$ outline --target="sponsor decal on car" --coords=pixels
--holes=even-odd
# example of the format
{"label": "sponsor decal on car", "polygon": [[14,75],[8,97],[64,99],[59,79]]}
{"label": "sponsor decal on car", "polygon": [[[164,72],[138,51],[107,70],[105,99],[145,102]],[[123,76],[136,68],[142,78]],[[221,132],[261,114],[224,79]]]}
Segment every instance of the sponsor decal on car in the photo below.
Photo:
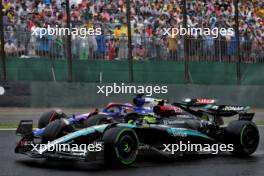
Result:
{"label": "sponsor decal on car", "polygon": [[210,104],[215,103],[215,100],[213,99],[196,99],[196,103],[203,104]]}
{"label": "sponsor decal on car", "polygon": [[177,118],[193,118],[191,116],[187,115],[183,115],[179,114],[181,115],[177,115]]}
{"label": "sponsor decal on car", "polygon": [[164,125],[170,125],[181,124],[185,124],[185,121],[175,120],[163,120]]}
{"label": "sponsor decal on car", "polygon": [[226,106],[222,109],[225,111],[240,111],[244,110],[244,107],[242,106]]}
{"label": "sponsor decal on car", "polygon": [[167,129],[167,132],[173,136],[177,137],[178,136],[184,137],[191,136],[196,136],[206,138],[208,139],[209,137],[201,133],[196,131],[190,130],[183,128],[171,128]]}

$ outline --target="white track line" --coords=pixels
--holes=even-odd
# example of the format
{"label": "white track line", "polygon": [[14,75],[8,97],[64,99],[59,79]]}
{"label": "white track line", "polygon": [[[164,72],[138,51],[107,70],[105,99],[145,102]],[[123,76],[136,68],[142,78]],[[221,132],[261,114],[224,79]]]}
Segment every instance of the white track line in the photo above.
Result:
{"label": "white track line", "polygon": [[[0,128],[0,131],[16,131],[17,128]],[[36,130],[36,128],[33,128],[33,130]]]}
{"label": "white track line", "polygon": [[17,129],[15,128],[0,128],[0,131],[15,131]]}

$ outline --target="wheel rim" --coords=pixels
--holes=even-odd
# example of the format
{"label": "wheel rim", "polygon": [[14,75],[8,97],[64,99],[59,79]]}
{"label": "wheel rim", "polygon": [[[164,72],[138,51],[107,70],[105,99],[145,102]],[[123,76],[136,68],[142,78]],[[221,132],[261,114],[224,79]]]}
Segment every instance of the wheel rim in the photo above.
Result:
{"label": "wheel rim", "polygon": [[118,149],[121,155],[125,157],[128,157],[132,154],[134,146],[133,143],[133,141],[130,136],[125,136],[121,138]]}
{"label": "wheel rim", "polygon": [[116,148],[120,159],[122,163],[128,164],[132,163],[135,159],[136,158],[137,146],[136,142],[132,137],[128,135],[125,135],[121,137],[117,145],[117,148]]}
{"label": "wheel rim", "polygon": [[248,149],[255,149],[257,147],[259,139],[259,137],[258,133],[255,128],[254,128],[250,126],[245,126],[247,127],[244,127],[241,133],[241,144],[247,148]]}

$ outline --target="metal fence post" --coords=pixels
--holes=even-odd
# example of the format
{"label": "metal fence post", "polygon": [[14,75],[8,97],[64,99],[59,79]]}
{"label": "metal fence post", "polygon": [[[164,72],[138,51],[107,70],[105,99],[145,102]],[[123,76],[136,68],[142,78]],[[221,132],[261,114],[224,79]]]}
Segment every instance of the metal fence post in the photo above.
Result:
{"label": "metal fence post", "polygon": [[[185,83],[190,83],[189,70],[189,52],[188,54],[189,48],[189,40],[188,35],[185,35],[184,38],[184,62],[185,68],[184,66]],[[186,30],[188,28],[187,23],[187,13],[186,4],[186,0],[182,0],[183,10],[183,26]]]}
{"label": "metal fence post", "polygon": [[129,68],[129,81],[131,84],[134,80],[133,71],[133,64],[132,49],[132,41],[131,30],[130,15],[130,0],[127,0],[127,8],[126,6],[127,10],[127,21],[128,37],[128,52]]}
{"label": "metal fence post", "polygon": [[70,31],[70,34],[67,34],[67,40],[66,44],[67,54],[68,72],[68,81],[71,82],[73,81],[73,77],[72,64],[72,54],[71,47],[72,49],[71,44],[71,27],[70,20],[71,22],[70,9],[70,5],[69,0],[66,0],[66,6],[67,22],[67,27]]}
{"label": "metal fence post", "polygon": [[4,38],[4,33],[3,18],[3,12],[2,8],[3,10],[2,0],[0,0],[0,27],[1,48],[0,47],[1,52],[0,50],[1,60],[2,71],[1,75],[2,73],[1,79],[2,81],[6,81],[7,79],[6,63],[6,57],[4,49],[4,43],[5,45]]}
{"label": "metal fence post", "polygon": [[238,6],[239,0],[234,0],[235,14],[235,34],[236,40],[235,38],[236,44],[236,56],[237,60],[236,64],[237,76],[237,83],[238,85],[241,84],[241,63],[240,50],[240,46],[239,29],[239,21],[238,10]]}

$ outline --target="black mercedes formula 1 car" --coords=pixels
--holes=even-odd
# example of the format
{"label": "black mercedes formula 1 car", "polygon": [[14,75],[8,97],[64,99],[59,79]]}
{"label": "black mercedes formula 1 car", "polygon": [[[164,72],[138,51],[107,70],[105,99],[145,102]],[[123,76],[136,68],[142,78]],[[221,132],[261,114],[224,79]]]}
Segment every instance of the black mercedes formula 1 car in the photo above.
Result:
{"label": "black mercedes formula 1 car", "polygon": [[[43,133],[39,135],[32,130],[32,121],[21,121],[16,133],[22,136],[15,149],[16,153],[24,154],[36,158],[52,158],[73,159],[87,161],[103,159],[109,164],[114,165],[131,165],[136,159],[139,151],[144,150],[157,152],[163,155],[169,156],[189,154],[210,153],[217,154],[221,152],[230,152],[237,156],[248,156],[255,152],[259,143],[259,132],[257,127],[252,121],[254,113],[248,113],[248,107],[209,104],[205,109],[199,109],[191,108],[188,103],[175,103],[174,105],[181,108],[184,112],[180,114],[173,114],[170,116],[145,116],[126,123],[122,123],[109,120],[106,116],[100,115],[91,116],[94,120],[106,118],[103,124],[96,125],[80,129],[74,129],[66,119],[58,119],[48,124]],[[237,120],[231,120],[228,124],[224,124],[224,119],[235,116],[237,116]],[[161,106],[156,107],[156,111],[167,110]]]}

